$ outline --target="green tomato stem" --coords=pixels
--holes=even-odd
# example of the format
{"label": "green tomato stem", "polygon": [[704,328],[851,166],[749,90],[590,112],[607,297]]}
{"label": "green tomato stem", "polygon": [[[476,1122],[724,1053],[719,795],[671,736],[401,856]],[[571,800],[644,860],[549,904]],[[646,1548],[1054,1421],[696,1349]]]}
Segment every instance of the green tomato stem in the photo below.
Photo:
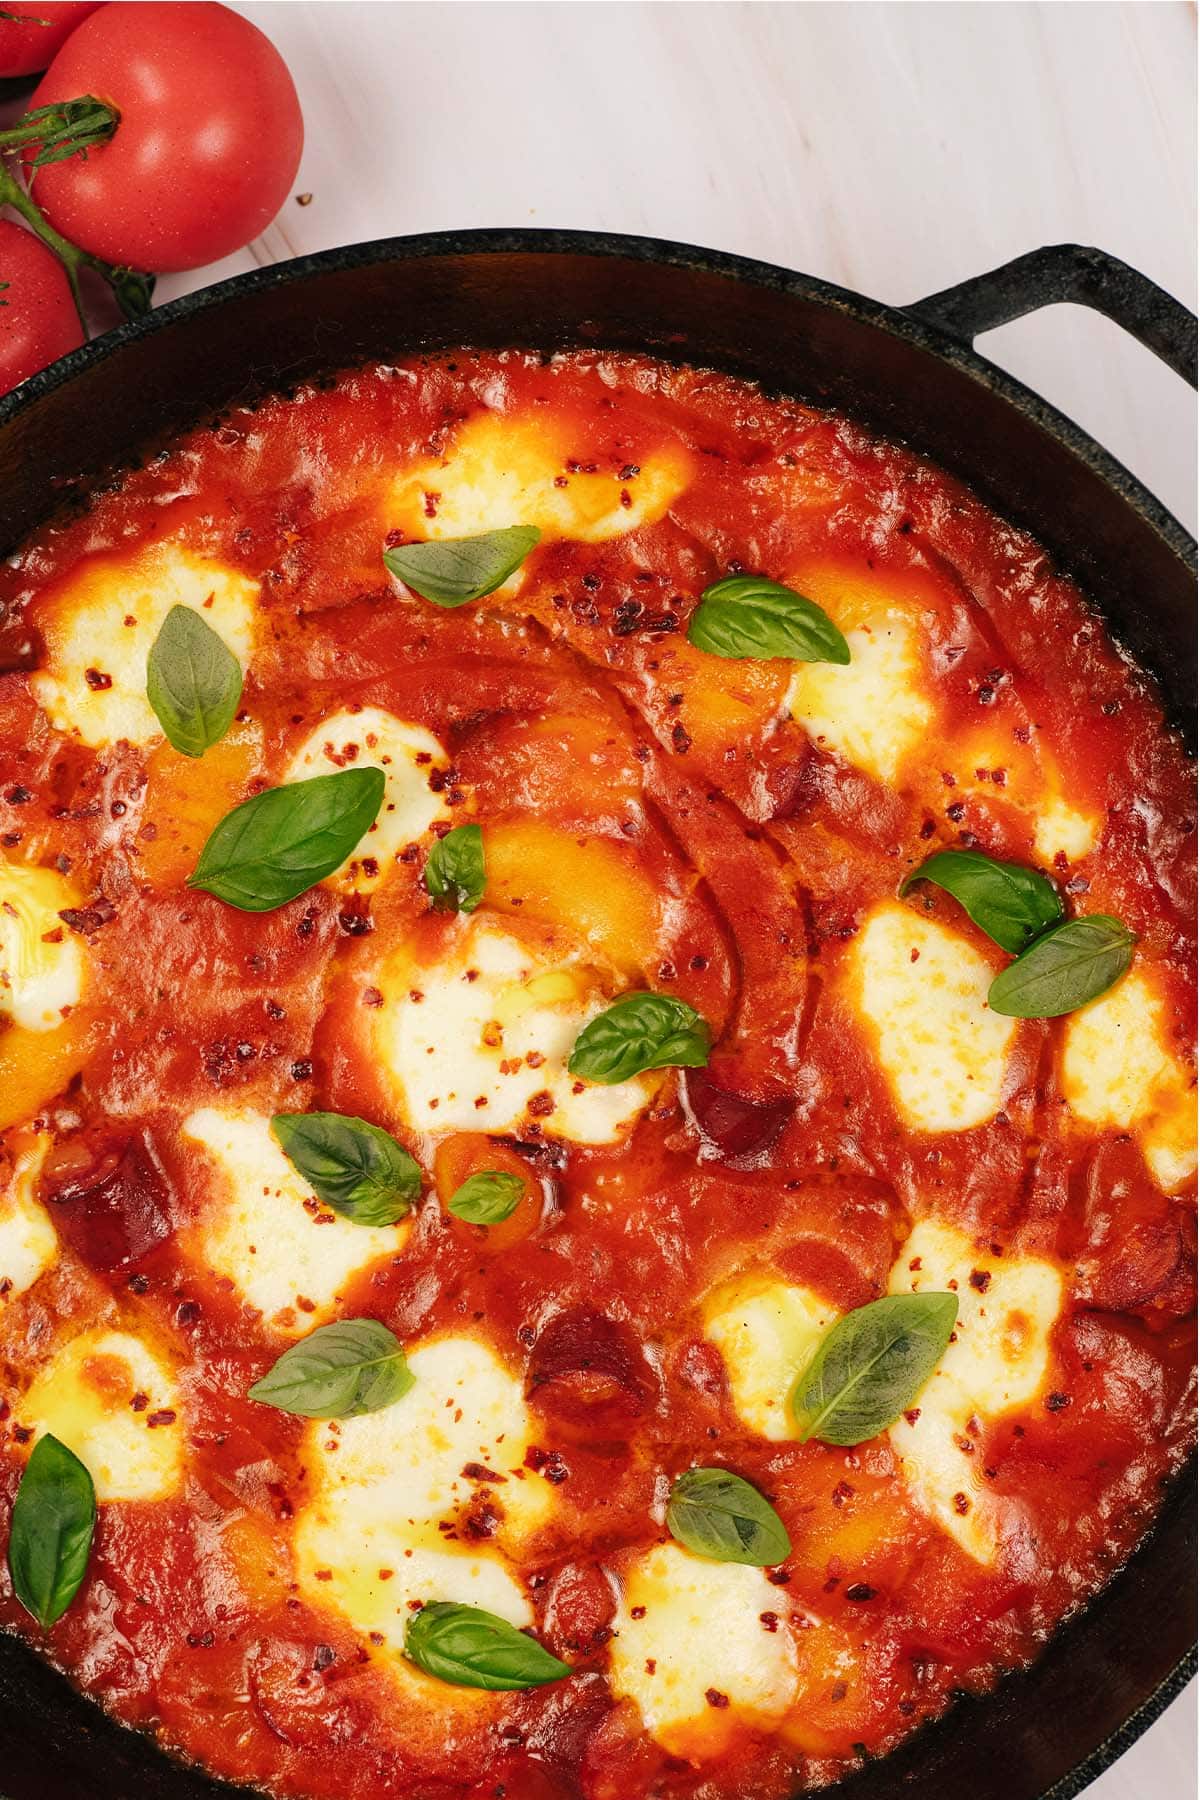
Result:
{"label": "green tomato stem", "polygon": [[83,267],[90,268],[104,279],[115,295],[126,318],[140,317],[150,309],[154,278],[129,269],[115,267],[72,244],[47,221],[33,200],[9,168],[0,162],[0,206],[9,206],[21,216],[31,229],[62,263],[85,336],[89,334],[81,296],[79,274]]}
{"label": "green tomato stem", "polygon": [[77,154],[86,157],[88,149],[109,142],[116,130],[120,116],[113,107],[91,95],[41,107],[22,115],[13,126],[0,131],[0,154],[37,144],[38,153],[31,166],[33,170]]}

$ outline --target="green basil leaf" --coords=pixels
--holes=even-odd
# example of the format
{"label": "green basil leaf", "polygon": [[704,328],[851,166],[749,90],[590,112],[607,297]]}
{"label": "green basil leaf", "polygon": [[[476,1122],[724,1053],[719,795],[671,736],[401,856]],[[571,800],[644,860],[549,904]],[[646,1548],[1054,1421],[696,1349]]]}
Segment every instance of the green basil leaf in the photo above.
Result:
{"label": "green basil leaf", "polygon": [[729,659],[764,659],[779,658],[846,665],[851,657],[845,637],[819,605],[791,589],[760,576],[736,575],[718,580],[703,591],[686,633],[694,647]]}
{"label": "green basil leaf", "polygon": [[620,1083],[643,1071],[669,1066],[698,1067],[706,1066],[712,1044],[708,1023],[688,1004],[672,997],[648,992],[624,996],[584,1026],[576,1040],[567,1068],[570,1074],[604,1084]]}
{"label": "green basil leaf", "polygon": [[1100,913],[1070,920],[1050,929],[994,978],[988,993],[990,1010],[1002,1015],[1021,1018],[1049,1018],[1071,1013],[1110,989],[1130,967],[1136,936],[1117,919]]}
{"label": "green basil leaf", "polygon": [[525,1182],[518,1176],[503,1171],[485,1170],[474,1174],[461,1184],[448,1203],[448,1211],[462,1220],[484,1226],[503,1222],[514,1212],[525,1190]]}
{"label": "green basil leaf", "polygon": [[365,1226],[388,1226],[404,1216],[421,1194],[421,1169],[409,1153],[385,1130],[356,1117],[326,1112],[275,1114],[270,1125],[285,1154],[320,1199],[342,1215]]}
{"label": "green basil leaf", "polygon": [[242,803],[217,824],[205,844],[187,886],[206,890],[239,909],[254,912],[270,911],[299,896],[339,867],[354,850],[375,820],[383,799],[385,778],[381,768],[363,766],[268,789]]}
{"label": "green basil leaf", "polygon": [[540,530],[532,525],[517,525],[463,538],[431,540],[386,550],[383,559],[389,571],[420,596],[440,606],[451,608],[486,597],[504,583],[517,569],[540,539]]}
{"label": "green basil leaf", "polygon": [[948,1345],[958,1313],[958,1297],[952,1292],[924,1292],[885,1297],[848,1313],[831,1327],[795,1386],[790,1403],[804,1443],[813,1438],[828,1444],[851,1447],[870,1439],[891,1425],[911,1404],[936,1367]]}
{"label": "green basil leaf", "polygon": [[404,1645],[405,1655],[427,1674],[454,1685],[496,1690],[521,1690],[558,1680],[573,1673],[570,1667],[549,1653],[538,1642],[497,1615],[471,1605],[433,1601],[407,1620]]}
{"label": "green basil leaf", "polygon": [[934,853],[904,880],[900,894],[906,893],[917,880],[927,880],[952,895],[962,905],[969,918],[999,946],[1014,955],[1024,950],[1033,938],[1063,918],[1062,902],[1053,881],[1041,873],[1018,864],[1001,862],[975,850],[953,850]]}
{"label": "green basil leaf", "polygon": [[399,1341],[388,1328],[371,1318],[338,1321],[318,1328],[283,1353],[268,1373],[248,1389],[250,1398],[291,1414],[318,1419],[351,1417],[380,1410],[400,1399],[415,1383]]}
{"label": "green basil leaf", "polygon": [[754,1487],[731,1471],[719,1468],[693,1468],[680,1475],[674,1484],[667,1506],[666,1523],[671,1536],[686,1548],[707,1559],[767,1568],[781,1562],[791,1553],[790,1537],[776,1511]]}
{"label": "green basil leaf", "polygon": [[475,823],[454,828],[434,844],[426,863],[424,873],[425,886],[435,907],[442,910],[473,912],[483,897],[486,881],[485,855],[481,828]]}
{"label": "green basil leaf", "polygon": [[243,672],[236,657],[198,611],[178,604],[170,609],[147,657],[146,695],[169,742],[178,752],[196,759],[225,735],[237,711],[243,687]]}
{"label": "green basil leaf", "polygon": [[93,1481],[84,1464],[54,1436],[47,1434],[38,1440],[23,1473],[12,1510],[8,1551],[8,1565],[17,1599],[43,1628],[51,1627],[69,1607],[86,1574],[96,1517]]}

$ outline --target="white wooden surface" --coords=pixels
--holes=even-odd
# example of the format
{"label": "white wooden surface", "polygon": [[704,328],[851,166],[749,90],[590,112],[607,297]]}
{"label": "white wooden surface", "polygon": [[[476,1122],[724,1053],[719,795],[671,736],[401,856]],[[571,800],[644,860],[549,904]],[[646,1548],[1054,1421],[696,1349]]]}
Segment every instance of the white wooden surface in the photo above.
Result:
{"label": "white wooden surface", "polygon": [[[892,302],[907,302],[1046,242],[1094,243],[1124,258],[1195,306],[1195,7],[1180,3],[1043,3],[840,4],[605,4],[267,0],[240,7],[274,38],[295,73],[309,141],[297,187],[312,204],[290,203],[261,240],[217,268],[162,280],[163,299],[253,265],[360,239],[437,228],[528,224],[602,228],[676,238],[774,260]],[[1082,422],[1194,529],[1196,507],[1194,399],[1178,380],[1109,322],[1076,308],[1055,308],[992,334],[986,352]],[[1180,1800],[1196,1792],[1195,1700],[1187,1695],[1090,1791],[1089,1800]]]}

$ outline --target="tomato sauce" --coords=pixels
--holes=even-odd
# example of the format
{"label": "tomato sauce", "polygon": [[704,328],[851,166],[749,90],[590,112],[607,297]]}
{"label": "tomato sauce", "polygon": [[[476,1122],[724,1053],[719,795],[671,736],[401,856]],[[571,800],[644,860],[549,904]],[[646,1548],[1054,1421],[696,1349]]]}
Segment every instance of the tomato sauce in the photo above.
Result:
{"label": "tomato sauce", "polygon": [[[150,1334],[178,1370],[187,1472],[171,1497],[103,1504],[88,1576],[73,1606],[43,1638],[2,1581],[0,1614],[116,1716],[224,1776],[304,1800],[361,1792],[387,1800],[632,1800],[635,1795],[776,1797],[830,1781],[1034,1656],[1055,1626],[1099,1589],[1136,1545],[1193,1439],[1193,1208],[1154,1179],[1138,1129],[1072,1122],[1059,1077],[1065,1020],[1020,1021],[1009,1052],[1002,1106],[966,1129],[918,1129],[908,1121],[845,975],[865,919],[933,849],[967,847],[1050,870],[1075,910],[1116,914],[1138,934],[1138,966],[1152,968],[1169,1055],[1191,1071],[1193,780],[1154,691],[1044,552],[939,470],[849,423],[716,375],[625,357],[462,353],[350,374],[224,415],[38,532],[0,572],[0,855],[65,868],[83,901],[88,984],[60,1031],[33,1035],[0,1019],[0,1100],[9,1162],[35,1128],[50,1138],[36,1191],[58,1233],[58,1259],[0,1310],[0,1518],[5,1520],[30,1444],[21,1395],[56,1343],[99,1321]],[[525,1479],[552,1489],[552,1504],[521,1559],[540,1639],[576,1671],[567,1681],[513,1695],[397,1685],[394,1656],[295,1580],[292,1534],[311,1487],[305,1423],[245,1398],[288,1339],[200,1256],[195,1233],[216,1203],[212,1168],[180,1134],[185,1114],[216,1105],[351,1113],[392,1129],[423,1164],[427,1190],[402,1249],[350,1277],[337,1311],[382,1320],[407,1344],[464,1330],[482,1339],[522,1381],[535,1433]],[[443,791],[513,851],[493,904],[569,925],[578,912],[626,984],[678,995],[712,1024],[708,1069],[671,1072],[632,1129],[613,1143],[570,1143],[535,1118],[500,1142],[409,1122],[371,1036],[381,951],[405,939],[434,965],[450,925],[429,909],[415,853],[365,897],[322,885],[272,913],[246,914],[184,884],[208,831],[233,804],[273,781],[324,715],[370,704],[429,729],[448,749]],[[700,1305],[713,1286],[751,1265],[847,1311],[879,1297],[913,1224],[932,1216],[1003,1255],[1049,1258],[1066,1285],[1037,1399],[980,1421],[972,1461],[1021,1529],[983,1564],[914,1501],[887,1433],[851,1450],[756,1435],[741,1419]],[[663,1540],[662,1484],[695,1463],[731,1467],[771,1498],[793,1539],[771,1625],[794,1638],[797,1697],[785,1728],[734,1719],[715,1752],[664,1747],[608,1682],[616,1594],[632,1557]],[[259,583],[257,633],[237,732],[195,764],[154,741],[92,747],[53,725],[34,697],[53,609],[84,559],[120,559],[149,544],[172,544]],[[563,486],[604,477],[617,507],[662,460],[687,472],[660,515],[593,541],[548,530],[517,581],[477,604],[444,611],[396,588],[383,564],[399,475],[451,461],[463,426],[485,414],[555,423]],[[888,777],[794,716],[787,664],[706,658],[684,636],[701,589],[738,568],[789,582],[851,622],[903,615],[921,652],[908,678],[920,719]],[[528,1179],[519,1212],[493,1235],[450,1217],[443,1203],[466,1173],[486,1166]],[[1035,815],[1054,798],[1097,822],[1083,855],[1037,856]],[[917,887],[901,901],[999,965],[1004,960],[944,892]],[[531,825],[579,847],[601,843],[621,882],[548,850]],[[487,1538],[503,1487],[475,1499],[470,1528]],[[429,478],[425,516],[447,503]]]}

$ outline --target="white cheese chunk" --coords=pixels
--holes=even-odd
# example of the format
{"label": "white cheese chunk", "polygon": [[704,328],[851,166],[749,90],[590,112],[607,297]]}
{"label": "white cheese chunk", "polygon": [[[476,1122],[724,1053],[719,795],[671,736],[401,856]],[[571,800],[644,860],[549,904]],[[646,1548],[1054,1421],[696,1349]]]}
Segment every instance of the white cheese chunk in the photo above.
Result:
{"label": "white cheese chunk", "polygon": [[661,518],[691,479],[691,461],[681,445],[666,445],[638,458],[638,472],[622,477],[618,471],[589,472],[570,465],[575,451],[564,423],[550,416],[483,411],[462,425],[441,458],[422,462],[403,471],[396,480],[388,511],[389,523],[417,539],[462,537],[520,524],[538,526],[545,539],[562,538],[594,543],[618,536]]}
{"label": "white cheese chunk", "polygon": [[891,1293],[956,1290],[960,1306],[953,1341],[910,1409],[890,1430],[891,1441],[902,1462],[902,1472],[918,1505],[976,1561],[988,1565],[999,1555],[1012,1505],[988,1489],[981,1466],[980,1428],[1013,1409],[1031,1404],[1048,1379],[1050,1334],[1063,1302],[1063,1276],[1056,1266],[1040,1258],[994,1256],[980,1252],[960,1231],[931,1219],[918,1224],[898,1254],[889,1283]]}
{"label": "white cheese chunk", "polygon": [[[423,1343],[407,1353],[415,1384],[400,1400],[380,1411],[310,1428],[304,1456],[313,1474],[313,1496],[296,1519],[296,1577],[310,1602],[339,1610],[363,1633],[378,1633],[392,1652],[400,1652],[412,1602],[441,1600],[481,1606],[522,1627],[534,1621],[524,1584],[507,1559],[551,1511],[553,1489],[523,1465],[532,1431],[520,1380],[484,1344],[468,1336],[450,1336]],[[491,1536],[473,1536],[465,1526],[473,1500],[490,1508]]]}
{"label": "white cheese chunk", "polygon": [[328,879],[332,885],[364,891],[373,888],[393,868],[403,848],[424,838],[436,820],[453,818],[442,796],[430,786],[430,777],[448,767],[448,756],[438,738],[421,726],[400,719],[379,707],[369,706],[356,711],[343,710],[322,721],[292,759],[286,779],[295,782],[349,767],[379,767],[386,777],[384,798],[376,822],[349,859]]}
{"label": "white cheese chunk", "polygon": [[1057,793],[1051,792],[1047,797],[1037,802],[1033,815],[1034,829],[1034,848],[1040,861],[1052,868],[1060,854],[1069,862],[1079,861],[1091,853],[1097,842],[1102,821],[1097,816],[1084,812],[1073,806]]}
{"label": "white cheese chunk", "polygon": [[935,710],[921,683],[922,665],[919,635],[902,606],[880,604],[872,616],[844,629],[851,659],[848,665],[798,663],[788,691],[787,709],[814,742],[890,786],[897,782],[909,757],[928,731]]}
{"label": "white cheese chunk", "polygon": [[22,1424],[58,1437],[85,1465],[93,1477],[97,1501],[152,1501],[169,1497],[180,1487],[183,1471],[183,1409],[175,1377],[165,1360],[142,1339],[124,1330],[91,1330],[69,1341],[38,1376],[15,1409]]}
{"label": "white cheese chunk", "polygon": [[1062,1090],[1074,1115],[1088,1125],[1137,1133],[1150,1171],[1163,1190],[1171,1193],[1187,1182],[1196,1171],[1196,1101],[1189,1074],[1173,1054],[1165,1035],[1162,1002],[1147,971],[1134,969],[1104,995],[1068,1017],[1064,1030],[1062,1056]]}
{"label": "white cheese chunk", "polygon": [[661,1080],[643,1076],[608,1087],[579,1081],[567,1074],[567,1062],[580,1029],[606,1005],[587,966],[574,958],[556,959],[554,934],[531,929],[519,938],[483,915],[468,919],[460,916],[446,923],[443,955],[431,966],[419,966],[403,948],[376,976],[386,1004],[373,1012],[374,1043],[412,1128],[427,1133],[458,1131],[511,1132],[532,1116],[546,1135],[588,1143],[607,1143],[621,1136],[649,1103]]}
{"label": "white cheese chunk", "polygon": [[720,1350],[727,1370],[734,1407],[749,1431],[776,1442],[799,1435],[787,1401],[797,1378],[815,1352],[824,1333],[837,1317],[836,1310],[807,1287],[789,1284],[760,1275],[737,1276],[711,1292],[701,1305],[705,1335]]}
{"label": "white cheese chunk", "polygon": [[918,1131],[959,1131],[984,1123],[1000,1109],[1004,1094],[1007,1055],[1016,1030],[1016,1021],[989,1011],[985,1000],[995,969],[962,935],[897,903],[886,902],[872,911],[852,944],[847,965],[854,1002],[876,1046],[878,1058],[906,1124]]}
{"label": "white cheese chunk", "polygon": [[144,548],[130,557],[100,556],[83,561],[57,590],[39,618],[46,644],[47,664],[30,678],[34,696],[57,729],[97,748],[121,740],[143,745],[163,736],[146,694],[147,656],[168,613],[177,604],[197,610],[246,669],[252,653],[258,584],[234,569],[197,556],[172,544]]}
{"label": "white cheese chunk", "polygon": [[57,1236],[46,1210],[35,1196],[36,1183],[50,1146],[49,1134],[40,1133],[29,1138],[16,1153],[6,1177],[0,1177],[0,1311],[13,1298],[28,1289],[57,1258]]}
{"label": "white cheese chunk", "polygon": [[389,1227],[365,1227],[315,1203],[311,1189],[285,1156],[270,1129],[269,1119],[253,1112],[208,1107],[192,1113],[183,1123],[183,1135],[207,1150],[215,1165],[214,1202],[191,1236],[193,1255],[208,1269],[228,1278],[248,1304],[279,1330],[301,1335],[334,1312],[344,1287],[352,1276],[380,1258],[398,1253],[409,1233],[408,1220]]}
{"label": "white cheese chunk", "polygon": [[[780,1592],[758,1568],[703,1559],[670,1542],[651,1549],[626,1574],[610,1647],[609,1684],[615,1696],[635,1701],[647,1731],[671,1753],[700,1760],[720,1753],[734,1727],[770,1731],[786,1713],[797,1691],[797,1651],[789,1628],[779,1622]],[[774,1629],[761,1616],[770,1613]]]}
{"label": "white cheese chunk", "polygon": [[61,1025],[66,1012],[79,1003],[84,983],[84,951],[79,939],[59,917],[60,911],[80,904],[73,887],[56,870],[0,861],[0,1013],[7,1013],[17,1025],[35,1031],[49,1031]]}

